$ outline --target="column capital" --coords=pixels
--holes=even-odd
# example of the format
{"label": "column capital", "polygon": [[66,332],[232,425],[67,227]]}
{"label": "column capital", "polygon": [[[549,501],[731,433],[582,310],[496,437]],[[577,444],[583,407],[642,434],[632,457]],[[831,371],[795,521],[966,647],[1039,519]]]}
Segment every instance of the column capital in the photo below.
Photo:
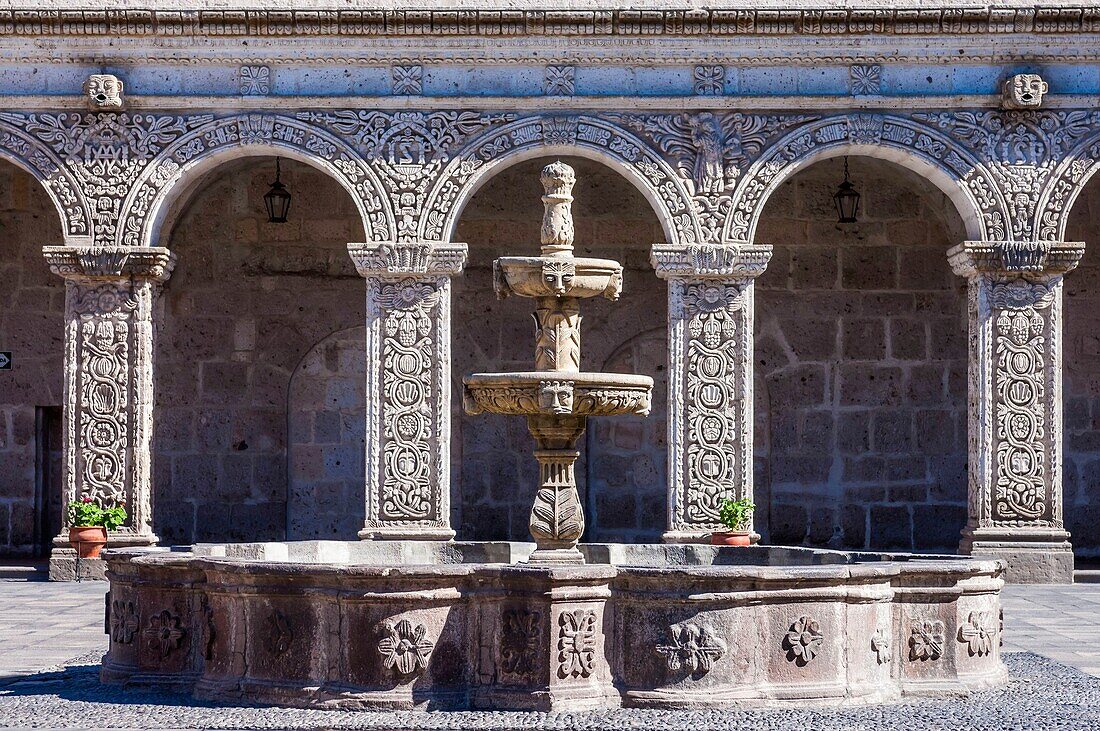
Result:
{"label": "column capital", "polygon": [[162,282],[168,280],[177,259],[169,249],[162,247],[89,246],[44,246],[42,251],[51,271],[67,279],[82,280],[104,280],[134,277]]}
{"label": "column capital", "polygon": [[364,277],[392,279],[429,275],[451,276],[461,273],[466,261],[468,248],[466,244],[430,241],[348,243],[347,248],[359,274]]}
{"label": "column capital", "polygon": [[1028,279],[1040,279],[1063,274],[1075,268],[1084,252],[1085,244],[1081,242],[1044,241],[966,241],[948,250],[949,263],[955,273],[961,276],[972,278],[983,274]]}
{"label": "column capital", "polygon": [[722,244],[655,244],[651,252],[651,262],[659,278],[667,279],[754,279],[764,272],[772,255],[772,246],[743,242],[730,242]]}

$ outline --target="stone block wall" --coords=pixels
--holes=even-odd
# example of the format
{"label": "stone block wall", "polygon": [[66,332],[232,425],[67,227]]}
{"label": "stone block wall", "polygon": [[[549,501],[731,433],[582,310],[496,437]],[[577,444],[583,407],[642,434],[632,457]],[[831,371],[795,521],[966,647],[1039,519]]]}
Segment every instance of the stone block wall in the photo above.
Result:
{"label": "stone block wall", "polygon": [[759,527],[772,542],[855,548],[954,549],[966,519],[967,475],[967,332],[965,282],[952,274],[946,260],[946,249],[964,238],[961,222],[949,200],[924,179],[896,165],[863,157],[851,159],[852,180],[862,195],[858,224],[838,224],[832,196],[843,176],[843,161],[837,158],[814,165],[785,183],[769,200],[756,240],[775,244],[773,260],[756,285],[756,488]]}
{"label": "stone block wall", "polygon": [[[346,251],[346,243],[363,239],[362,223],[348,194],[322,172],[284,159],[282,179],[294,197],[286,224],[268,224],[262,198],[275,174],[273,158],[229,162],[213,171],[170,229],[167,245],[178,255],[177,267],[164,289],[163,322],[157,340],[157,401],[155,415],[155,524],[163,541],[181,543],[212,540],[267,540],[284,538],[287,521],[288,401],[291,377],[314,346],[333,333],[363,325],[365,290]],[[362,414],[361,394],[349,393],[328,405],[335,409],[357,403]],[[318,404],[309,400],[302,408],[316,410]],[[300,425],[307,417],[296,415],[294,423]],[[304,456],[296,465],[306,470]]]}
{"label": "stone block wall", "polygon": [[1069,531],[1077,555],[1100,556],[1100,317],[1100,206],[1100,180],[1093,178],[1072,207],[1065,240],[1087,242],[1086,250],[1078,268],[1065,276],[1063,301],[1065,326],[1063,339],[1064,377],[1064,460],[1063,471],[1065,528]]}
{"label": "stone block wall", "polygon": [[[48,420],[40,420],[44,429],[36,425],[36,409],[50,407],[55,415],[62,404],[62,382],[64,299],[63,280],[50,273],[40,250],[43,245],[61,243],[62,232],[57,212],[42,186],[31,176],[7,162],[0,162],[0,350],[13,352],[13,369],[0,371],[0,555],[29,555],[34,552],[36,535],[35,492],[37,479],[50,515],[42,530],[55,535],[60,526],[60,463],[55,454],[40,460],[37,454],[47,437]],[[50,540],[54,535],[38,536],[40,542]]]}

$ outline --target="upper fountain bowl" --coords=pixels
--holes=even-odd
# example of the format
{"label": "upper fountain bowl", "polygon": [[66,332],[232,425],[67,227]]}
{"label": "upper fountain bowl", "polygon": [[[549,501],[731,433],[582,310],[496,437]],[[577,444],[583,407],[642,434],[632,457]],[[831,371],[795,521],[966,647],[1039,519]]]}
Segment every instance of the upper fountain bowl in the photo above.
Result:
{"label": "upper fountain bowl", "polygon": [[499,298],[503,298],[513,294],[524,297],[561,297],[586,298],[601,296],[613,301],[618,299],[622,285],[622,267],[617,261],[594,258],[575,258],[571,256],[542,256],[538,257],[503,257],[494,261],[494,287]]}

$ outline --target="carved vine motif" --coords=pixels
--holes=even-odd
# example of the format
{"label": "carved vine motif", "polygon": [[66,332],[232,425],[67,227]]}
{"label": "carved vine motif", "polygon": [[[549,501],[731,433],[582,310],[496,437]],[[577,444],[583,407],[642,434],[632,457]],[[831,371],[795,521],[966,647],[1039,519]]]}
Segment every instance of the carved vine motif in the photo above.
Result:
{"label": "carved vine motif", "polygon": [[[514,120],[516,115],[508,113],[484,113],[472,111],[416,112],[391,113],[363,110],[340,110],[331,112],[304,112],[297,114],[300,119],[327,127],[347,139],[366,157],[383,182],[394,210],[397,240],[404,241],[420,239],[418,232],[423,212],[430,211],[433,216],[438,215],[427,203],[427,194],[456,149],[471,136],[488,128]],[[422,238],[442,239],[438,236]]]}
{"label": "carved vine motif", "polygon": [[90,214],[78,184],[60,158],[45,145],[23,131],[22,126],[28,117],[20,115],[0,115],[0,149],[9,157],[19,162],[42,182],[57,205],[66,231],[71,236],[85,236],[90,234],[91,225]]}
{"label": "carved vine motif", "polygon": [[670,626],[671,643],[667,645],[657,645],[656,650],[665,657],[669,670],[675,671],[685,667],[691,674],[704,674],[710,671],[715,663],[724,655],[727,646],[724,640],[708,627],[689,622]]}
{"label": "carved vine motif", "polygon": [[186,631],[181,625],[181,617],[166,609],[151,617],[144,633],[149,650],[156,652],[160,658],[164,658],[179,647]]}
{"label": "carved vine motif", "polygon": [[993,282],[990,286],[990,302],[997,312],[994,328],[995,383],[995,449],[997,470],[993,518],[997,521],[1033,521],[1047,517],[1048,456],[1046,447],[1047,429],[1045,409],[1047,381],[1047,324],[1043,312],[1049,310],[1050,288],[1046,285],[1017,280],[1012,282]]}
{"label": "carved vine motif", "polygon": [[[77,320],[77,360],[79,372],[78,458],[83,461],[77,495],[92,497],[108,503],[125,502],[127,498],[127,462],[131,367],[130,360],[131,314],[137,305],[127,287],[104,284],[70,296],[70,318]],[[66,285],[79,291],[80,285],[70,282]]]}
{"label": "carved vine motif", "polygon": [[500,647],[500,668],[502,673],[510,675],[525,675],[533,672],[539,667],[539,651],[541,635],[541,612],[521,609],[506,609],[502,615],[502,633]]}
{"label": "carved vine motif", "polygon": [[721,240],[721,233],[730,210],[732,190],[741,174],[769,143],[788,129],[813,119],[807,116],[774,116],[733,113],[719,114],[704,112],[695,114],[609,115],[654,142],[670,161],[690,187],[693,199],[694,214],[699,218],[704,237],[702,242],[715,243]]}
{"label": "carved vine motif", "polygon": [[594,610],[577,609],[563,612],[559,615],[558,652],[558,675],[562,678],[587,678],[593,674],[597,643],[597,616]]}
{"label": "carved vine motif", "polygon": [[387,636],[379,640],[377,647],[383,659],[383,668],[388,669],[395,668],[400,675],[408,675],[426,668],[435,644],[426,638],[426,628],[421,623],[414,628],[409,620],[403,619],[395,625],[387,622],[386,627]]}
{"label": "carved vine motif", "polygon": [[383,473],[381,508],[383,519],[421,520],[433,517],[433,465],[432,442],[439,437],[435,432],[433,412],[438,394],[433,392],[433,311],[439,302],[440,292],[437,284],[420,280],[407,279],[396,282],[382,282],[378,302],[385,314],[382,325],[384,336],[381,348],[383,397]]}
{"label": "carved vine motif", "polygon": [[139,623],[134,602],[130,600],[121,600],[115,599],[111,601],[110,618],[110,637],[116,644],[132,644],[139,627]]}
{"label": "carved vine motif", "polygon": [[[1056,221],[1059,209],[1047,206],[1045,211],[1040,209],[1040,200],[1060,160],[1096,127],[1100,114],[1083,111],[1015,111],[1011,112],[952,112],[915,114],[914,118],[946,131],[986,162],[995,189],[1001,191],[1007,203],[1007,220],[998,228],[991,228],[988,236],[993,239],[1034,240],[1041,234],[1048,241],[1059,228]],[[977,194],[976,179],[970,179],[969,185]]]}
{"label": "carved vine motif", "polygon": [[263,635],[264,646],[270,654],[277,656],[283,655],[289,648],[294,638],[294,634],[288,618],[280,610],[275,610],[264,620]]}
{"label": "carved vine motif", "polygon": [[912,618],[911,623],[911,631],[909,639],[909,660],[916,661],[938,660],[943,654],[945,643],[945,629],[943,621],[917,618]]}
{"label": "carved vine motif", "polygon": [[96,244],[114,244],[124,212],[129,213],[123,203],[144,170],[159,153],[181,136],[212,119],[211,115],[182,116],[120,113],[94,113],[22,114],[0,113],[0,119],[27,131],[54,150],[74,177],[84,196],[91,204],[93,221],[90,232]]}
{"label": "carved vine motif", "polygon": [[994,619],[993,612],[970,612],[967,623],[960,627],[958,634],[959,641],[967,644],[969,656],[982,656],[990,654],[993,648],[993,643],[998,634],[998,626]]}
{"label": "carved vine motif", "polygon": [[785,636],[782,644],[787,653],[787,659],[800,666],[806,665],[817,656],[824,642],[824,635],[821,630],[819,622],[807,616],[802,616],[792,624],[789,631]]}
{"label": "carved vine motif", "polygon": [[800,123],[789,128],[784,136],[770,143],[757,159],[750,161],[747,174],[743,175],[734,191],[723,239],[738,241],[751,240],[764,201],[792,168],[832,147],[851,145],[869,145],[903,150],[941,170],[964,190],[982,217],[983,239],[1008,239],[1007,206],[997,181],[981,163],[983,155],[958,138],[953,138],[950,130],[941,130],[935,115],[915,114],[912,118],[866,113],[856,113],[815,119],[778,115],[779,120],[791,119]]}
{"label": "carved vine motif", "polygon": [[593,150],[617,161],[640,177],[652,191],[662,216],[672,230],[674,243],[697,242],[702,239],[694,204],[684,186],[684,179],[675,173],[666,161],[643,141],[611,120],[618,115],[606,115],[602,118],[564,114],[521,117],[508,124],[492,127],[483,133],[472,137],[447,165],[433,190],[426,199],[425,215],[421,238],[438,241],[454,223],[455,205],[464,188],[496,160],[546,145],[577,147]]}
{"label": "carved vine motif", "polygon": [[738,385],[739,311],[744,304],[740,285],[716,281],[686,284],[683,294],[683,315],[686,320],[686,423],[687,427],[685,518],[688,523],[718,524],[720,505],[732,485],[738,484],[738,446],[739,442]]}
{"label": "carved vine motif", "polygon": [[875,653],[877,661],[879,665],[886,664],[891,661],[893,656],[892,652],[890,630],[883,628],[878,628],[871,640],[871,649]]}

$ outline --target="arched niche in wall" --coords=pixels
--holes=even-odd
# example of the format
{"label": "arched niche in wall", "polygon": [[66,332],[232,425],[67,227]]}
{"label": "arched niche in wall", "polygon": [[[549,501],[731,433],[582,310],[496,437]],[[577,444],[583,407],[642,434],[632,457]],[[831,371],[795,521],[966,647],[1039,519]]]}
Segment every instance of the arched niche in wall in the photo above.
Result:
{"label": "arched niche in wall", "polygon": [[[492,260],[504,255],[537,255],[543,210],[540,170],[558,158],[576,168],[573,211],[576,228],[576,255],[615,259],[624,265],[624,293],[617,303],[593,297],[581,303],[582,370],[601,370],[615,352],[643,332],[663,329],[666,321],[666,289],[649,264],[650,246],[665,239],[661,224],[649,204],[637,189],[613,170],[593,160],[566,156],[530,158],[501,170],[472,197],[459,218],[453,239],[469,244],[469,261],[463,275],[454,279],[452,334],[453,393],[460,394],[462,375],[472,372],[532,370],[534,357],[533,301],[517,298],[498,301],[492,291]],[[486,415],[466,416],[458,398],[452,399],[452,523],[461,539],[499,539],[528,540],[528,516],[538,479],[537,466],[531,452],[534,443],[523,418]],[[607,507],[644,524],[644,513],[634,507],[638,497],[619,490],[624,503]],[[589,516],[586,541],[609,538],[597,516]],[[664,335],[646,342],[658,351],[651,360],[663,364],[668,357]],[[633,525],[629,533],[663,530],[664,514],[658,510],[651,525]],[[584,500],[587,456],[584,449],[576,471]],[[650,419],[663,421],[666,405],[655,403]],[[589,421],[589,430],[597,429],[601,416]],[[665,492],[665,477],[662,471],[658,490]],[[664,372],[650,374],[664,383]]]}
{"label": "arched niche in wall", "polygon": [[[189,186],[190,198],[173,201],[172,227],[163,242],[179,257],[162,295],[155,363],[156,395],[154,444],[156,529],[164,541],[275,540],[285,537],[288,488],[288,417],[291,377],[307,353],[332,333],[363,325],[364,317],[363,283],[346,252],[346,242],[363,240],[362,216],[346,190],[322,170],[294,160],[282,159],[282,181],[293,196],[287,223],[268,223],[263,197],[275,176],[275,157],[248,157],[225,161]],[[359,449],[361,442],[351,434],[347,443]],[[362,508],[361,496],[346,509]]]}
{"label": "arched niche in wall", "polygon": [[756,494],[758,526],[773,543],[805,543],[843,548],[954,550],[967,513],[967,326],[965,281],[951,272],[945,252],[966,237],[966,228],[950,199],[934,183],[893,162],[862,156],[850,158],[851,180],[862,196],[858,223],[840,225],[832,196],[844,177],[844,160],[833,157],[800,171],[777,188],[764,207],[755,241],[776,245],[772,261],[757,282],[755,377]]}

